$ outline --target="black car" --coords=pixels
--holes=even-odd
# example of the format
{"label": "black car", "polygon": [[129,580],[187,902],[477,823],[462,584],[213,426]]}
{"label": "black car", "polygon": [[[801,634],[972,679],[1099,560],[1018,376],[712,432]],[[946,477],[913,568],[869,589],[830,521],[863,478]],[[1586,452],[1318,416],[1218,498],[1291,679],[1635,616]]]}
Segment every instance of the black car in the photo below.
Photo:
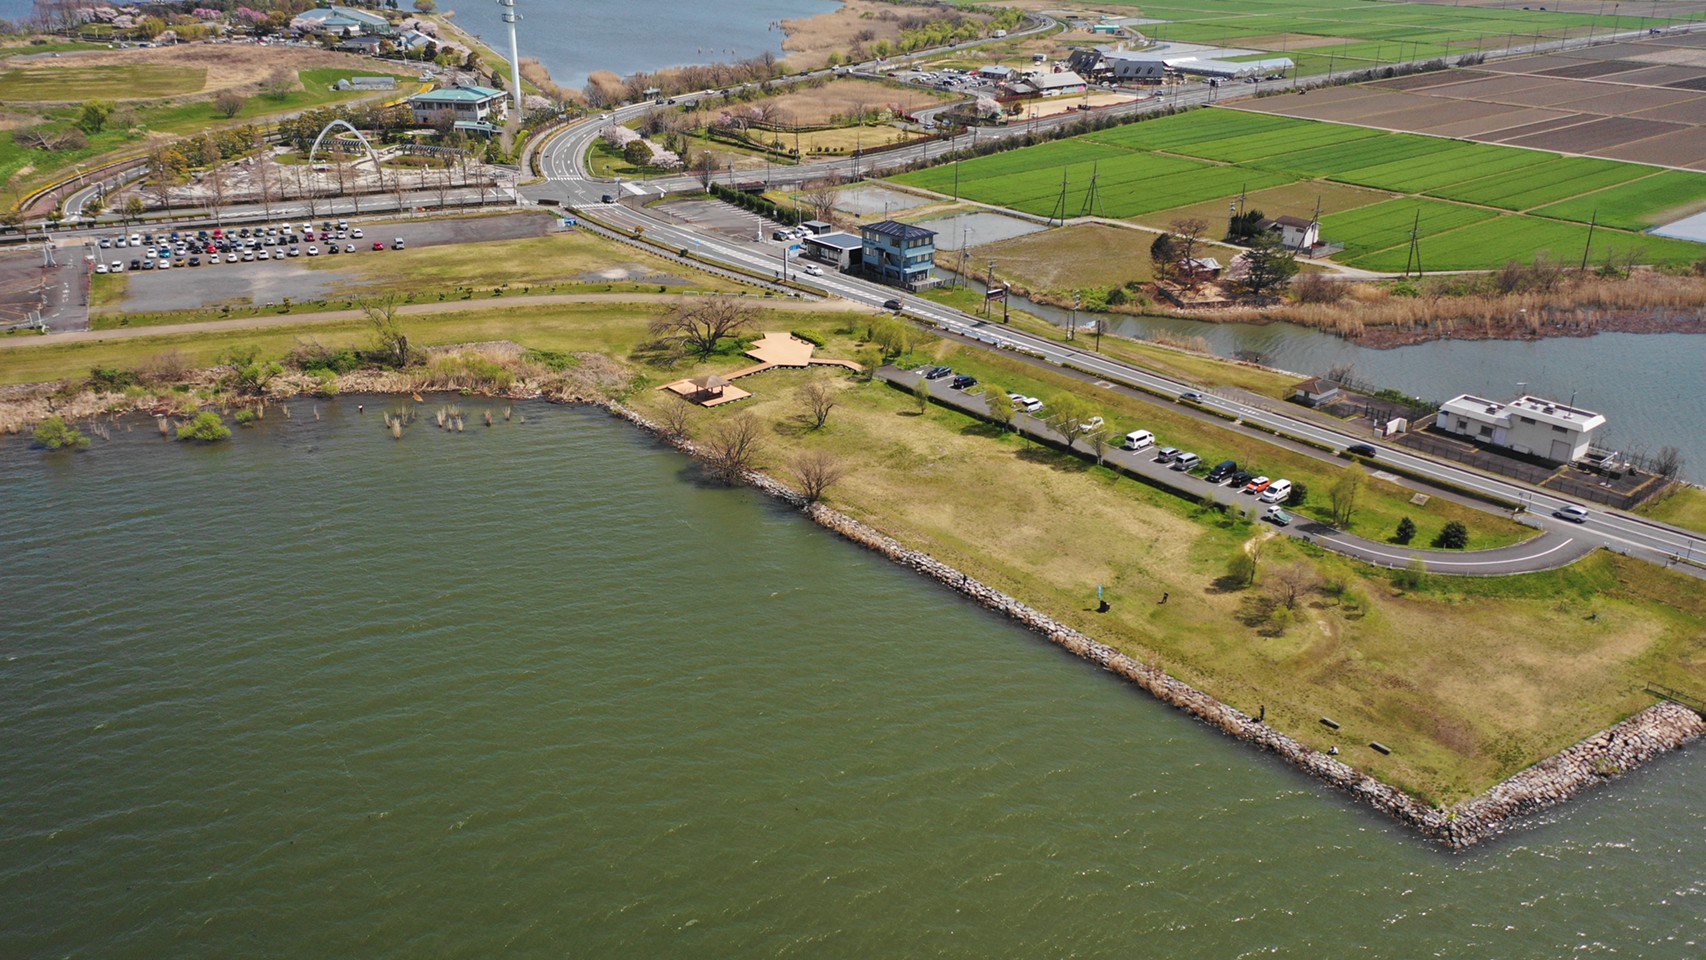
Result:
{"label": "black car", "polygon": [[1374,458],[1377,454],[1376,448],[1369,444],[1360,443],[1351,445],[1346,448],[1346,453],[1367,458]]}
{"label": "black car", "polygon": [[1250,472],[1243,470],[1237,470],[1228,479],[1229,486],[1241,488],[1255,475]]}
{"label": "black car", "polygon": [[937,365],[926,370],[924,376],[926,380],[937,380],[951,375],[953,371],[949,367]]}
{"label": "black car", "polygon": [[191,256],[188,260],[188,265],[193,267],[202,265],[202,259],[198,256]]}
{"label": "black car", "polygon": [[1209,472],[1205,478],[1207,482],[1215,484],[1221,483],[1237,471],[1237,465],[1235,461],[1228,459],[1219,463]]}
{"label": "black car", "polygon": [[961,375],[953,378],[949,385],[951,389],[962,390],[975,386],[978,382],[975,378],[968,375]]}
{"label": "black car", "polygon": [[890,299],[883,303],[882,308],[886,310],[897,311],[901,310],[901,302],[897,299]]}
{"label": "black car", "polygon": [[142,262],[140,258],[132,258],[129,263],[129,269],[134,270],[142,269]]}

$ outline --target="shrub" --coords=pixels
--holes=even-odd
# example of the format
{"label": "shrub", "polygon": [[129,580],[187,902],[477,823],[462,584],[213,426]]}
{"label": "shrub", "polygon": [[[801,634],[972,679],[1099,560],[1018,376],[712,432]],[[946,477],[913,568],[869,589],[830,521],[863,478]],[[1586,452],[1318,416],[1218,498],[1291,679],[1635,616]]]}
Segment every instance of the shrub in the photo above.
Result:
{"label": "shrub", "polygon": [[50,450],[85,447],[90,443],[89,438],[74,427],[70,425],[60,415],[54,415],[47,418],[39,424],[34,432],[33,440],[35,444]]}
{"label": "shrub", "polygon": [[1411,559],[1404,569],[1393,572],[1393,583],[1401,589],[1410,590],[1415,590],[1420,588],[1424,585],[1427,571],[1425,563],[1419,556]]}
{"label": "shrub", "polygon": [[229,439],[233,432],[225,426],[220,416],[214,411],[203,411],[187,424],[179,426],[176,436],[178,440],[193,440],[206,443],[216,442]]}
{"label": "shrub", "polygon": [[822,336],[810,331],[794,330],[790,334],[795,338],[807,342],[819,348],[823,348],[826,344],[825,340]]}
{"label": "shrub", "polygon": [[1294,484],[1288,494],[1285,502],[1286,506],[1295,507],[1303,506],[1307,500],[1309,491],[1306,484],[1300,482]]}
{"label": "shrub", "polygon": [[1114,287],[1109,290],[1104,301],[1110,306],[1121,306],[1126,304],[1130,299],[1123,287]]}
{"label": "shrub", "polygon": [[141,379],[137,371],[119,368],[93,367],[90,372],[88,383],[90,388],[110,392],[121,392],[127,387],[140,385]]}
{"label": "shrub", "polygon": [[1405,516],[1398,523],[1393,541],[1398,544],[1403,545],[1409,544],[1417,532],[1416,525],[1410,517]]}
{"label": "shrub", "polygon": [[255,422],[260,419],[260,415],[253,409],[245,408],[238,411],[234,416],[234,421],[240,426],[247,426]]}
{"label": "shrub", "polygon": [[1434,541],[1434,547],[1445,549],[1463,549],[1468,546],[1469,538],[1468,530],[1464,524],[1458,521],[1451,521],[1446,524]]}

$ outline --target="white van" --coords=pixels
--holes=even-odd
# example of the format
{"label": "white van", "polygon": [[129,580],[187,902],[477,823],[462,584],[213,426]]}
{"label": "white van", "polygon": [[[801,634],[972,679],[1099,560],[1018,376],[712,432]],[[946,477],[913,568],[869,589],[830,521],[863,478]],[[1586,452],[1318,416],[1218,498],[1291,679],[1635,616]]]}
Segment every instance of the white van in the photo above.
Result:
{"label": "white van", "polygon": [[1128,450],[1138,450],[1153,445],[1155,441],[1154,435],[1150,431],[1144,430],[1136,430],[1126,435],[1123,442],[1122,447]]}
{"label": "white van", "polygon": [[1172,462],[1172,470],[1187,472],[1199,465],[1202,462],[1200,456],[1194,453],[1188,452],[1181,454]]}
{"label": "white van", "polygon": [[1292,488],[1291,481],[1284,479],[1274,481],[1259,497],[1263,502],[1274,503],[1283,503],[1288,496]]}

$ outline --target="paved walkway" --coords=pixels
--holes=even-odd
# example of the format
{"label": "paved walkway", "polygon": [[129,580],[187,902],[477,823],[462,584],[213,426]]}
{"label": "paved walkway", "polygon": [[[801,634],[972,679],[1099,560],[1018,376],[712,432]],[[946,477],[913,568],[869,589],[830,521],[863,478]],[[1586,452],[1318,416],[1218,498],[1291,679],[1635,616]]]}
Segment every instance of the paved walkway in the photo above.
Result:
{"label": "paved walkway", "polygon": [[[0,350],[141,337],[337,323],[363,319],[364,313],[358,309],[232,318],[201,322],[131,327],[108,330],[71,332],[38,336],[0,337]],[[626,293],[566,294],[492,298],[403,305],[397,312],[404,316],[412,316],[464,312],[486,309],[509,309],[581,303],[637,303],[674,302],[683,295]],[[811,301],[788,299],[746,298],[768,309],[820,312],[864,311],[869,309],[845,300]]]}
{"label": "paved walkway", "polygon": [[[1403,568],[1414,558],[1422,559],[1430,572],[1455,575],[1494,576],[1553,569],[1567,565],[1595,550],[1598,544],[1588,539],[1548,531],[1520,544],[1479,551],[1452,551],[1401,547],[1354,536],[1297,513],[1295,523],[1275,531],[1314,542],[1334,551],[1385,568]],[[1106,465],[1194,500],[1208,500],[1223,503],[1256,521],[1269,506],[1224,484],[1211,485],[1198,477],[1155,461],[1156,447],[1134,452],[1111,446],[1103,455]],[[940,404],[980,417],[987,411],[985,394],[953,390],[947,378],[927,382],[932,398]],[[1060,445],[1059,434],[1039,418],[1021,412],[1015,416],[1014,428],[1049,445]],[[879,378],[912,390],[923,379],[919,373],[884,366],[876,373]],[[1095,452],[1086,444],[1074,439],[1072,451],[1091,458]]]}

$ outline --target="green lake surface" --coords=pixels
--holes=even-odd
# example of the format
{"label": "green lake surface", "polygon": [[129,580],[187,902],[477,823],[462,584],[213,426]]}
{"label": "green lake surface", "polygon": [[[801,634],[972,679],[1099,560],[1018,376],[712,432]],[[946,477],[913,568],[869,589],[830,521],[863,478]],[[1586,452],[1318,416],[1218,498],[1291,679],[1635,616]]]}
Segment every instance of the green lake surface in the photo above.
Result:
{"label": "green lake surface", "polygon": [[462,401],[468,432],[441,432],[424,416],[396,442],[379,422],[389,399],[301,402],[217,447],[163,442],[146,419],[79,454],[46,454],[10,437],[0,455],[0,958],[661,957],[1699,957],[1706,953],[1706,752],[1687,750],[1469,853],[1449,855],[1262,754],[1212,732],[994,615],[825,532],[753,492],[706,486],[688,461],[601,412],[530,404],[485,429],[480,401]]}

